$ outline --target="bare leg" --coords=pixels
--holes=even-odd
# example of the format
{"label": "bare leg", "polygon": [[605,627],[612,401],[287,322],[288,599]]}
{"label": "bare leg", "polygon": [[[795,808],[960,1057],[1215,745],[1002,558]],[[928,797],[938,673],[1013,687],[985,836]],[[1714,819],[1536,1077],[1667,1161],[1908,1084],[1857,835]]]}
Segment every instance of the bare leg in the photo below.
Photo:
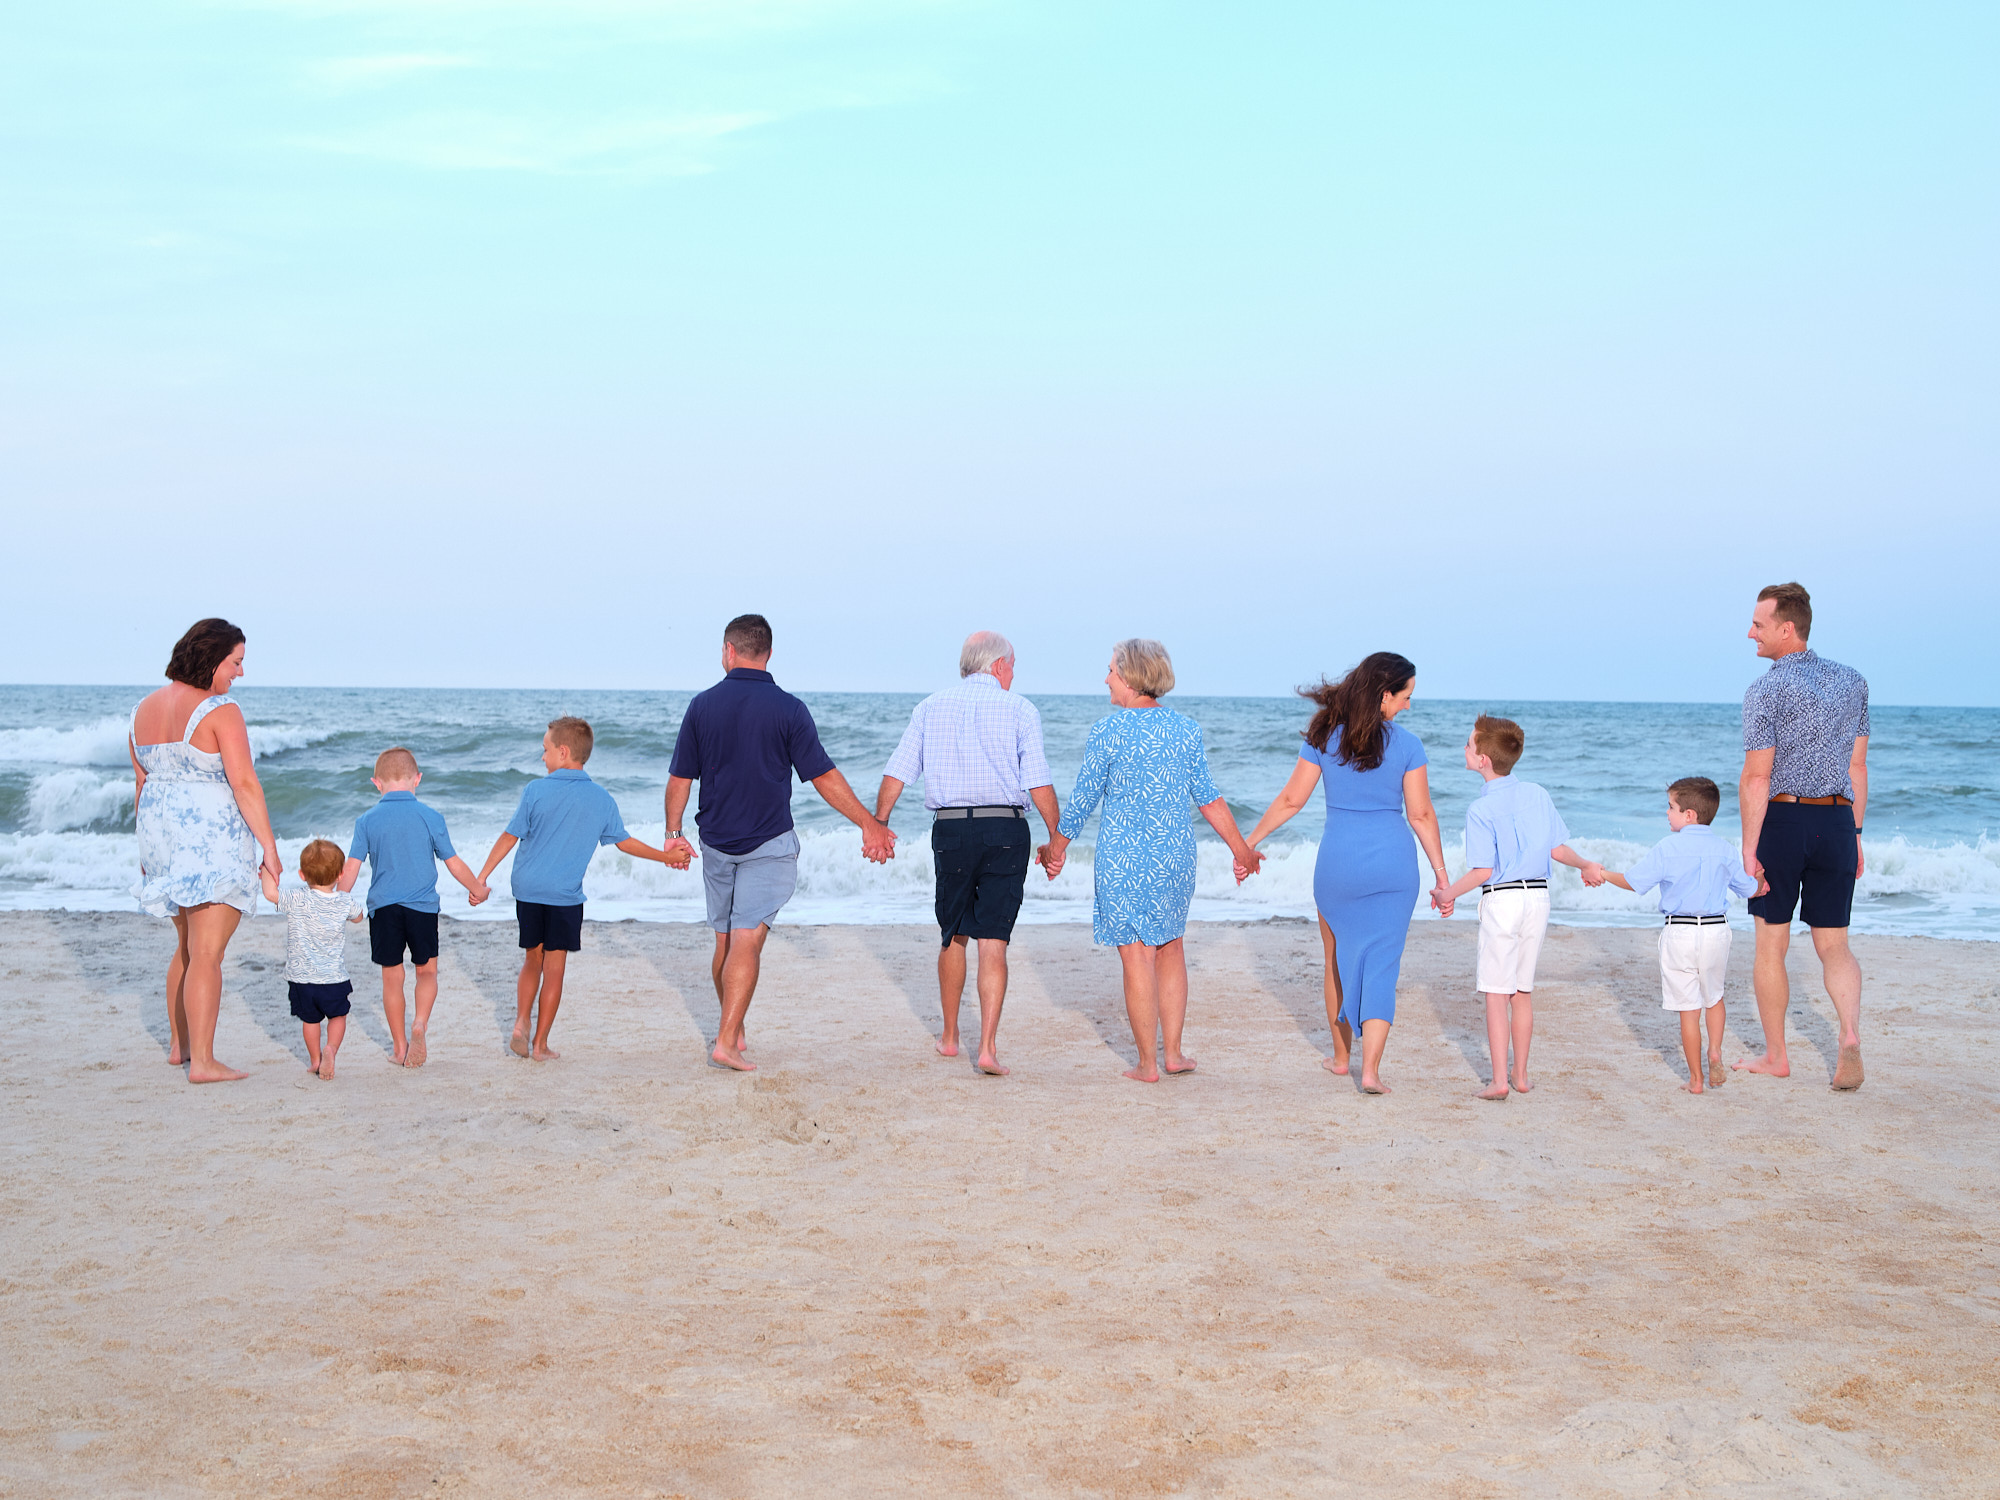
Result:
{"label": "bare leg", "polygon": [[1512,1086],[1516,1092],[1525,1093],[1531,1091],[1533,1087],[1528,1078],[1528,1062],[1533,1030],[1533,1004],[1531,991],[1520,991],[1513,996],[1510,1003],[1514,1060]]}
{"label": "bare leg", "polygon": [[[937,965],[942,1019],[941,1037],[934,1047],[938,1055],[949,1058],[958,1056],[959,1039],[958,1020],[967,967],[968,938],[955,934],[949,942],[942,945]],[[982,954],[982,976],[985,967]]]}
{"label": "bare leg", "polygon": [[1708,1037],[1708,1055],[1707,1082],[1710,1087],[1721,1087],[1726,1079],[1726,1070],[1722,1061],[1722,1050],[1725,1027],[1725,1003],[1719,1000],[1713,1005],[1707,1008],[1706,1021]]}
{"label": "bare leg", "polygon": [[1159,1011],[1155,950],[1142,943],[1121,945],[1118,950],[1122,962],[1124,997],[1130,1025],[1139,1057],[1138,1066],[1124,1071],[1124,1077],[1153,1084],[1159,1080],[1157,1057]]}
{"label": "bare leg", "polygon": [[537,1024],[531,1056],[533,1060],[552,1060],[561,1056],[547,1044],[553,1023],[561,1003],[568,954],[567,950],[544,950],[543,971],[537,1010]]}
{"label": "bare leg", "polygon": [[414,1002],[414,1020],[409,1040],[408,1065],[412,1067],[422,1067],[427,1059],[427,1027],[439,990],[438,958],[434,958],[416,967]]}
{"label": "bare leg", "polygon": [[343,1041],[346,1027],[346,1016],[330,1018],[327,1023],[326,1039],[321,1051],[319,1076],[325,1081],[330,1081],[334,1078],[337,1053]]}
{"label": "bare leg", "polygon": [[1334,1074],[1345,1075],[1349,1073],[1353,1038],[1351,1029],[1340,1018],[1343,995],[1336,959],[1336,939],[1323,915],[1318,918],[1324,953],[1323,998],[1334,1048],[1334,1057],[1323,1060],[1322,1066]]}
{"label": "bare leg", "polygon": [[404,964],[398,964],[381,968],[384,1013],[392,1041],[393,1060],[397,1066],[406,1065],[408,1055],[406,1028],[404,981]]}
{"label": "bare leg", "polygon": [[1188,998],[1188,984],[1183,939],[1176,939],[1157,950],[1155,964],[1157,996],[1163,1039],[1163,1062],[1166,1073],[1179,1074],[1195,1071],[1196,1061],[1183,1053],[1181,1048]]}
{"label": "bare leg", "polygon": [[997,1030],[1000,1022],[1008,979],[1007,940],[981,938],[979,942],[977,986],[980,1006],[981,1034],[977,1065],[981,1072],[996,1076],[1005,1076],[1010,1070],[1000,1064],[997,1057]]}
{"label": "bare leg", "polygon": [[218,1018],[222,984],[221,963],[229,941],[241,920],[241,912],[225,903],[208,903],[183,910],[187,920],[189,959],[183,988],[189,1053],[189,1081],[198,1084],[243,1079],[247,1074],[220,1063],[214,1056],[214,1034]]}
{"label": "bare leg", "polygon": [[1763,1057],[1740,1059],[1733,1065],[1734,1069],[1780,1077],[1790,1076],[1785,1033],[1785,1019],[1789,1001],[1789,983],[1785,965],[1790,939],[1790,923],[1773,923],[1754,917],[1756,946],[1753,970],[1754,991],[1765,1042]]}
{"label": "bare leg", "polygon": [[1509,1097],[1507,1048],[1509,1039],[1508,1004],[1510,996],[1489,992],[1486,996],[1486,1022],[1491,1060],[1491,1084],[1475,1096],[1481,1099],[1503,1101]]}
{"label": "bare leg", "polygon": [[1684,1055],[1689,1069],[1689,1082],[1681,1087],[1685,1091],[1695,1095],[1704,1092],[1704,1075],[1701,1036],[1701,1021],[1699,1013],[1694,1011],[1680,1011],[1679,1024]]}
{"label": "bare leg", "polygon": [[308,1053],[308,1071],[317,1073],[321,1065],[320,1022],[303,1022],[302,1027],[304,1044]]}
{"label": "bare leg", "polygon": [[184,991],[189,958],[189,942],[186,911],[175,911],[172,920],[177,936],[175,952],[170,960],[167,977],[167,1000],[169,1013],[171,1042],[168,1061],[171,1065],[184,1066],[189,1061],[188,1030]]}
{"label": "bare leg", "polygon": [[744,1057],[740,1043],[747,1014],[760,975],[761,952],[770,930],[767,924],[753,929],[737,929],[728,934],[728,947],[722,975],[722,1009],[718,1038],[710,1057],[720,1066],[751,1072],[756,1066]]}
{"label": "bare leg", "polygon": [[1377,1019],[1365,1019],[1362,1028],[1362,1068],[1361,1089],[1368,1093],[1386,1094],[1393,1091],[1379,1078],[1379,1068],[1391,1026],[1389,1021]]}
{"label": "bare leg", "polygon": [[[719,1013],[727,1011],[724,976],[732,941],[732,933],[717,933],[711,968],[712,978],[718,1002]],[[747,1036],[743,1020],[739,1018],[733,1037],[725,1030],[719,1030],[718,1043],[726,1045],[739,1054],[747,1054]]]}
{"label": "bare leg", "polygon": [[510,1051],[526,1059],[530,1054],[529,1036],[534,1004],[542,979],[545,961],[545,950],[539,945],[523,951],[523,963],[517,982],[517,1017],[509,1042]]}
{"label": "bare leg", "polygon": [[1863,1081],[1858,1030],[1862,985],[1862,973],[1848,943],[1848,931],[1844,928],[1813,928],[1810,932],[1822,965],[1825,988],[1836,1010],[1839,1023],[1838,1063],[1831,1087],[1844,1091],[1858,1089]]}

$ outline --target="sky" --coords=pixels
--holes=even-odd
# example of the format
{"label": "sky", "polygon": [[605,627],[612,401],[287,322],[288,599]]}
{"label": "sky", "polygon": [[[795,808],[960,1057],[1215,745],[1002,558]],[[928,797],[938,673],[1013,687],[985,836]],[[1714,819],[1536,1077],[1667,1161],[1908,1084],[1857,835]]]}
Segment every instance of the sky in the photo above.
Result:
{"label": "sky", "polygon": [[1117,638],[1164,639],[1188,693],[1279,693],[1384,648],[1413,658],[1426,696],[1733,700],[1759,667],[1743,634],[1757,588],[1796,577],[1816,596],[1815,647],[1863,669],[1882,703],[2000,704],[2000,678],[1982,608],[2000,550],[2000,178],[1995,6],[1841,4],[1009,3],[1005,0],[79,0],[0,16],[0,484],[9,554],[0,611],[14,682],[151,682],[193,618],[222,613],[248,631],[252,682],[685,689],[714,679],[722,623],[747,610],[773,620],[779,681],[805,690],[922,690],[951,679],[964,633],[994,627],[1015,639],[1024,688],[1092,691]]}

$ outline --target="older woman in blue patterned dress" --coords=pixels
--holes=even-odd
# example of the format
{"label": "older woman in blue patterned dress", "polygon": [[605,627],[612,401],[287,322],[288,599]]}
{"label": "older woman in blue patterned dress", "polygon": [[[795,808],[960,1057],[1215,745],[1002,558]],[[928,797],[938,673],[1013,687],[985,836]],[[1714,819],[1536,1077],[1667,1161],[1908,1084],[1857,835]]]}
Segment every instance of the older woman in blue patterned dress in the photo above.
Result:
{"label": "older woman in blue patterned dress", "polygon": [[186,1064],[191,1083],[230,1081],[247,1076],[215,1059],[213,1048],[222,987],[221,961],[241,917],[255,910],[261,869],[278,878],[281,868],[265,801],[254,767],[244,716],[227,691],[244,672],[245,636],[225,619],[200,620],[177,642],[167,667],[168,684],[139,703],[132,717],[130,748],[136,783],[136,819],[142,878],[134,893],[145,911],[172,919],[179,939],[166,976],[174,1064]]}
{"label": "older woman in blue patterned dress", "polygon": [[1150,1084],[1159,1080],[1159,1044],[1163,1037],[1167,1073],[1193,1072],[1195,1061],[1181,1053],[1188,985],[1182,941],[1195,884],[1196,844],[1188,810],[1191,801],[1229,847],[1243,873],[1254,873],[1263,857],[1245,842],[1208,768],[1200,726],[1157,702],[1175,683],[1169,654],[1158,641],[1131,638],[1116,645],[1106,680],[1113,704],[1122,711],[1099,720],[1090,732],[1078,781],[1052,839],[1037,854],[1052,880],[1063,865],[1067,848],[1102,801],[1103,815],[1095,851],[1094,938],[1097,943],[1117,947],[1123,966],[1124,998],[1140,1061],[1123,1076]]}

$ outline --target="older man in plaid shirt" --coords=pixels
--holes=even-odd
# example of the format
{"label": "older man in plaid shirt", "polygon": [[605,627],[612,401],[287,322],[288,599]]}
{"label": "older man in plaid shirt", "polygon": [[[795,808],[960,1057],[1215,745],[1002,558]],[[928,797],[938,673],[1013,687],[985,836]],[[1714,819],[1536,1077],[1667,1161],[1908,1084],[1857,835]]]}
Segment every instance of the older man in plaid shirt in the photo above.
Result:
{"label": "older man in plaid shirt", "polygon": [[1031,798],[1052,834],[1060,813],[1044,751],[1039,714],[1031,702],[1013,693],[1015,650],[1005,636],[982,630],[968,637],[961,650],[960,683],[921,702],[890,760],[878,794],[877,819],[884,823],[907,784],[924,779],[926,807],[935,815],[932,840],[941,946],[938,968],[943,1024],[936,1051],[947,1058],[958,1055],[958,1017],[971,941],[979,944],[978,989],[982,1021],[977,1069],[992,1076],[1009,1072],[997,1059],[997,1033],[1007,982],[1006,950],[1022,902],[1032,843],[1025,807]]}

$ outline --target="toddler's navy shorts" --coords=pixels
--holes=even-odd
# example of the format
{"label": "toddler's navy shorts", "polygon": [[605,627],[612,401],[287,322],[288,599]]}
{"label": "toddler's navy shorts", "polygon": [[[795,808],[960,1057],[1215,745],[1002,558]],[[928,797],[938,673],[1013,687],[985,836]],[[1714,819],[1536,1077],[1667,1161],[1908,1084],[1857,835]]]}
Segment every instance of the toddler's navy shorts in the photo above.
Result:
{"label": "toddler's navy shorts", "polygon": [[350,1013],[352,987],[351,980],[335,983],[308,983],[290,982],[288,986],[291,1011],[295,1018],[306,1024],[316,1024],[322,1021],[345,1016]]}

